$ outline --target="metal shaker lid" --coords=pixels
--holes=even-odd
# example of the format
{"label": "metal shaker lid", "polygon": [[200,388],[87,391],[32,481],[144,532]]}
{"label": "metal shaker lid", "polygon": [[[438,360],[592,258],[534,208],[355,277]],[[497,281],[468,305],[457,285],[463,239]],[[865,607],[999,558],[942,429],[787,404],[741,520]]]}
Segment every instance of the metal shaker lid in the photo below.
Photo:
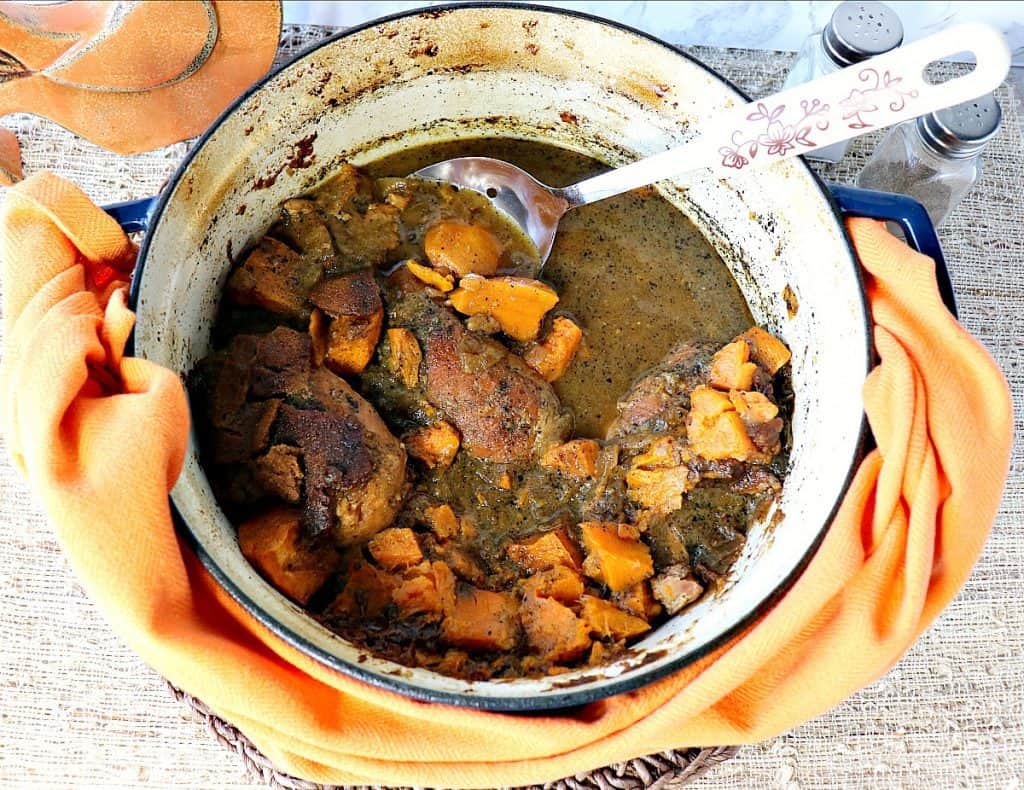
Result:
{"label": "metal shaker lid", "polygon": [[988,95],[922,116],[917,119],[917,128],[924,142],[938,154],[952,158],[966,158],[977,154],[998,131],[1001,121],[1001,109],[993,94]]}
{"label": "metal shaker lid", "polygon": [[903,40],[903,26],[897,14],[882,2],[843,2],[836,9],[822,33],[822,41],[825,52],[839,67],[845,67],[892,50],[900,46]]}

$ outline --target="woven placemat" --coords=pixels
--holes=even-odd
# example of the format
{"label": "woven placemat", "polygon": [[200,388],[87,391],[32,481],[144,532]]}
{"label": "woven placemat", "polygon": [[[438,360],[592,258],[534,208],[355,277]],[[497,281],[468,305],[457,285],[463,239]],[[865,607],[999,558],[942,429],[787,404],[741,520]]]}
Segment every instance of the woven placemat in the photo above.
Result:
{"label": "woven placemat", "polygon": [[[1024,186],[1020,162],[1024,160],[1020,119],[1008,86],[996,92],[1004,111],[1005,132],[993,141],[985,155],[985,177],[941,231],[966,327],[989,347],[1008,376],[1015,396],[1018,434],[1022,431],[1024,372],[1024,301],[1010,284],[1024,280],[1024,228],[1019,205]],[[964,604],[923,640],[932,645],[928,672],[953,671],[945,648],[935,648],[935,639],[957,654],[1017,655],[1024,626],[1015,610],[1006,610],[984,633],[975,626],[981,612],[996,606],[1000,598],[985,604],[994,589],[1019,589],[1023,556],[1014,526],[1024,517],[1024,442],[1015,443],[1008,497],[980,566],[963,596]],[[25,114],[6,117],[5,121],[22,139],[27,173],[46,168],[77,182],[97,201],[108,202],[155,193],[189,148],[185,142],[133,157],[116,157],[51,124]],[[814,766],[815,776],[849,786],[855,773],[861,780],[877,779],[878,760],[842,761],[841,754],[850,752],[850,733],[862,733],[865,726],[892,733],[891,743],[900,746],[909,709],[903,695],[919,699],[922,672],[919,658],[895,670],[893,684],[881,683],[888,697],[877,721],[857,709],[837,719],[825,717],[803,729],[815,733],[825,728],[839,751]],[[735,747],[675,751],[649,756],[548,784],[556,788],[627,788],[680,786],[736,754]],[[1014,735],[1003,700],[1022,698],[1021,674],[998,675],[998,694],[981,671],[998,672],[980,661],[963,669],[971,684],[989,699],[987,737],[996,739],[1001,760],[982,760],[978,753],[966,773],[988,787],[1009,775],[996,766],[1024,757],[1024,740]],[[792,56],[786,53],[700,48],[686,50],[756,97],[767,94],[781,85]],[[273,787],[312,789],[320,786],[281,774],[238,730],[214,716],[202,702],[175,691],[192,715],[205,722],[217,741],[235,752],[253,777]],[[817,167],[826,180],[849,182],[857,174],[880,136],[876,133],[856,140],[840,165]],[[279,61],[333,32],[329,29],[307,26],[285,26]],[[924,730],[946,743],[949,725],[946,715],[936,710]],[[0,544],[0,559],[20,550],[41,551],[31,543]],[[32,577],[23,583],[36,597],[52,582]],[[6,640],[16,661],[33,648]],[[30,511],[27,502],[7,503],[14,514]],[[942,748],[952,770],[956,749]],[[1009,653],[991,649],[994,639]],[[726,774],[734,773],[733,762],[720,770]],[[958,764],[953,774],[964,772],[966,766]],[[868,707],[875,711],[874,697]]]}
{"label": "woven placemat", "polygon": [[[699,777],[718,764],[730,758],[738,751],[738,747],[711,747],[701,749],[673,750],[645,756],[592,771],[585,772],[544,785],[533,785],[522,790],[652,790],[685,784]],[[335,788],[295,778],[278,770],[241,731],[218,717],[200,700],[168,684],[168,688],[177,700],[187,706],[206,726],[215,739],[239,757],[250,775],[263,781],[270,787],[288,790],[339,790]],[[369,786],[360,786],[349,790],[369,790]],[[373,786],[374,790],[385,790],[378,786]]]}

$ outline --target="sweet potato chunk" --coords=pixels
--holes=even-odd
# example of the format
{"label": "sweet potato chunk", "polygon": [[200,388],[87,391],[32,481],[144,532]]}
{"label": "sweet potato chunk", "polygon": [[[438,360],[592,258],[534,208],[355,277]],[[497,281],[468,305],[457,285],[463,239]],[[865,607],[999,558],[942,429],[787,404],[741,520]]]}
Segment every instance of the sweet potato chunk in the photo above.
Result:
{"label": "sweet potato chunk", "polygon": [[[765,462],[771,459],[771,452],[765,452],[754,443],[748,432],[748,425],[760,424],[760,417],[767,417],[768,429],[765,433],[766,450],[778,452],[778,432],[781,428],[781,421],[771,423],[778,410],[766,397],[759,393],[745,393],[733,391],[727,396],[702,386],[695,389],[691,395],[691,410],[687,419],[687,435],[694,453],[710,460],[732,459],[750,462]],[[737,409],[737,405],[743,409],[744,418]]]}
{"label": "sweet potato chunk", "polygon": [[355,618],[365,617],[376,618],[389,606],[393,603],[393,593],[399,583],[398,578],[375,567],[369,563],[359,560],[350,569],[346,585],[342,592],[328,608],[326,614],[331,615],[343,614]]}
{"label": "sweet potato chunk", "polygon": [[454,287],[454,279],[451,275],[430,267],[424,266],[409,259],[405,264],[410,273],[422,282],[444,293],[451,291]]}
{"label": "sweet potato chunk", "polygon": [[378,287],[372,273],[365,269],[342,276],[321,280],[312,291],[309,298],[315,306],[310,318],[309,333],[313,343],[313,358],[316,365],[326,363],[329,368],[340,375],[361,373],[372,357],[380,336],[383,317],[383,308]]}
{"label": "sweet potato chunk", "polygon": [[732,405],[747,426],[766,423],[777,417],[779,410],[777,406],[761,392],[753,392],[731,391],[728,396]]}
{"label": "sweet potato chunk", "polygon": [[430,468],[447,467],[452,463],[459,449],[461,439],[458,431],[449,423],[442,420],[432,425],[416,429],[403,436],[403,441],[409,454],[423,463]]}
{"label": "sweet potato chunk", "polygon": [[339,375],[360,374],[366,367],[372,358],[381,334],[383,315],[382,309],[368,317],[352,316],[340,316],[331,321],[328,336],[327,350],[325,360],[327,367]]}
{"label": "sweet potato chunk", "polygon": [[525,362],[549,382],[553,382],[561,378],[573,360],[583,338],[583,332],[574,322],[563,316],[558,316],[554,320],[550,331],[543,341],[532,344],[523,356]]}
{"label": "sweet potato chunk", "polygon": [[390,354],[387,364],[389,370],[399,376],[405,387],[412,389],[419,384],[419,370],[422,359],[422,352],[413,332],[409,329],[399,328],[390,328],[386,332],[390,350]]}
{"label": "sweet potato chunk", "polygon": [[473,273],[487,276],[492,275],[497,271],[502,250],[500,245],[493,235],[481,227],[453,221],[441,221],[430,227],[424,239],[424,250],[433,267],[449,271],[461,277]]}
{"label": "sweet potato chunk", "polygon": [[428,506],[424,511],[424,517],[434,533],[443,540],[453,537],[459,533],[460,529],[459,520],[450,505],[446,504]]}
{"label": "sweet potato chunk", "polygon": [[442,623],[442,634],[447,643],[470,650],[490,651],[495,650],[509,650],[515,645],[517,634],[516,602],[511,594],[493,592],[472,587],[465,587],[456,594],[453,607]]}
{"label": "sweet potato chunk", "polygon": [[324,313],[318,308],[314,308],[310,314],[308,329],[308,334],[311,340],[312,354],[312,360],[315,366],[322,366],[326,357],[328,348],[328,338],[330,321]]}
{"label": "sweet potato chunk", "polygon": [[648,580],[637,584],[620,593],[613,594],[613,601],[618,607],[638,617],[649,620],[661,613],[662,607],[654,598]]}
{"label": "sweet potato chunk", "polygon": [[321,267],[315,262],[310,262],[281,242],[269,236],[263,238],[248,256],[242,265],[233,272],[227,282],[226,291],[229,298],[238,304],[259,306],[271,312],[293,318],[303,318],[308,315],[307,296],[321,275]]}
{"label": "sweet potato chunk", "polygon": [[443,612],[447,615],[453,611],[456,599],[456,578],[450,567],[442,561],[433,561],[431,565],[431,573],[439,598]]}
{"label": "sweet potato chunk", "polygon": [[710,460],[734,459],[741,461],[757,461],[764,460],[764,456],[753,443],[748,434],[742,420],[736,411],[727,411],[707,421],[689,419],[687,425],[687,434],[694,451],[699,455]]}
{"label": "sweet potato chunk", "polygon": [[380,532],[371,539],[368,544],[368,549],[371,555],[381,566],[388,570],[393,570],[414,565],[423,559],[423,555],[415,535],[410,528],[389,528]]}
{"label": "sweet potato chunk", "polygon": [[760,327],[753,327],[740,335],[735,339],[744,341],[750,349],[750,358],[759,366],[772,375],[788,363],[792,354],[783,342]]}
{"label": "sweet potato chunk", "polygon": [[620,592],[653,575],[653,564],[649,549],[643,542],[620,537],[617,524],[609,522],[583,522],[580,527],[587,556],[583,564],[583,571],[587,576],[605,584],[614,592]]}
{"label": "sweet potato chunk", "polygon": [[754,376],[757,370],[757,364],[749,362],[750,348],[743,340],[737,340],[726,345],[713,356],[710,367],[709,384],[714,388],[724,390],[748,390],[752,388]]}
{"label": "sweet potato chunk", "polygon": [[301,511],[278,506],[240,525],[238,533],[239,546],[243,554],[275,588],[293,600],[304,605],[331,575],[332,569],[324,566],[322,559],[318,555],[299,546]]}
{"label": "sweet potato chunk", "polygon": [[633,465],[627,473],[626,478],[628,493],[631,500],[646,509],[661,513],[671,512],[681,507],[683,494],[693,489],[699,480],[699,475],[688,466],[682,465],[671,467],[648,469]]}
{"label": "sweet potato chunk", "polygon": [[562,565],[572,569],[578,569],[582,566],[579,549],[563,529],[558,529],[544,534],[528,542],[510,544],[507,550],[508,557],[529,571],[541,571]]}
{"label": "sweet potato chunk", "polygon": [[549,448],[541,458],[541,465],[578,479],[595,476],[597,459],[601,446],[593,439],[575,439]]}
{"label": "sweet potato chunk", "polygon": [[721,413],[735,408],[727,394],[704,385],[700,385],[693,390],[690,395],[691,407],[691,413],[699,414],[702,419],[712,418]]}
{"label": "sweet potato chunk", "polygon": [[579,573],[563,565],[557,565],[552,568],[537,572],[530,576],[523,579],[521,585],[524,595],[546,597],[553,598],[562,602],[573,602],[579,599],[584,591],[583,581]]}
{"label": "sweet potato chunk", "polygon": [[617,640],[630,638],[650,630],[650,625],[646,620],[624,611],[608,601],[594,596],[584,595],[581,599],[581,609],[580,616],[588,625],[590,632]]}
{"label": "sweet potato chunk", "polygon": [[418,614],[440,617],[443,611],[441,598],[432,575],[422,575],[407,579],[399,583],[392,593],[392,599],[403,618]]}
{"label": "sweet potato chunk", "polygon": [[558,294],[547,285],[535,280],[513,277],[495,277],[487,279],[476,275],[470,275],[462,278],[457,289],[450,296],[451,305],[461,313],[471,316],[483,314],[492,316],[499,324],[503,332],[510,337],[523,342],[532,341],[537,337],[543,317],[558,301]]}
{"label": "sweet potato chunk", "polygon": [[626,476],[627,489],[630,499],[644,508],[661,513],[677,510],[681,505],[683,494],[693,489],[701,477],[686,463],[693,458],[687,448],[671,437],[663,437],[653,442],[646,452],[634,457]]}
{"label": "sweet potato chunk", "polygon": [[552,598],[531,597],[524,601],[521,613],[521,619],[529,646],[548,662],[567,662],[580,657],[591,645],[588,626],[567,607]]}
{"label": "sweet potato chunk", "polygon": [[651,583],[653,594],[665,607],[668,614],[673,615],[700,597],[704,590],[703,586],[693,578],[687,566],[677,565],[664,569]]}

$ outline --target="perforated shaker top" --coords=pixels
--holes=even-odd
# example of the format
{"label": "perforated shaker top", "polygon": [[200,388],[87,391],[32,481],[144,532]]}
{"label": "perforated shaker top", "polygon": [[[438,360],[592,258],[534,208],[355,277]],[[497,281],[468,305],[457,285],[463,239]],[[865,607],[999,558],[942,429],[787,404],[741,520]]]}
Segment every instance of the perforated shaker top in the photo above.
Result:
{"label": "perforated shaker top", "polygon": [[843,2],[835,10],[830,21],[822,32],[823,49],[838,66],[845,67],[897,48],[903,42],[903,26],[897,14],[882,2]]}
{"label": "perforated shaker top", "polygon": [[989,94],[970,101],[927,114],[918,119],[917,126],[922,138],[928,146],[942,155],[955,158],[964,158],[976,155],[997,132],[1001,122],[1001,108],[993,95]]}

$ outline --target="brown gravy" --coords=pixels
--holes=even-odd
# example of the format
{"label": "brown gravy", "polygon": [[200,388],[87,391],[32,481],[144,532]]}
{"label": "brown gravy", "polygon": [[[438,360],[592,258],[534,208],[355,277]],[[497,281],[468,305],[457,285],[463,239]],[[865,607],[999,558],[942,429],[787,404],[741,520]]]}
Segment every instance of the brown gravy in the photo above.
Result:
{"label": "brown gravy", "polygon": [[[561,295],[557,310],[571,314],[585,326],[587,349],[579,354],[567,374],[554,385],[560,400],[576,414],[576,436],[602,437],[615,414],[615,403],[639,374],[658,363],[678,342],[699,339],[724,343],[754,323],[741,292],[723,262],[697,228],[675,207],[649,187],[577,209],[563,217],[551,255],[541,274]],[[416,147],[373,162],[365,169],[374,178],[409,173],[430,163],[461,156],[486,155],[516,164],[551,186],[565,186],[607,169],[602,163],[572,151],[536,142],[502,139],[472,139]]]}

